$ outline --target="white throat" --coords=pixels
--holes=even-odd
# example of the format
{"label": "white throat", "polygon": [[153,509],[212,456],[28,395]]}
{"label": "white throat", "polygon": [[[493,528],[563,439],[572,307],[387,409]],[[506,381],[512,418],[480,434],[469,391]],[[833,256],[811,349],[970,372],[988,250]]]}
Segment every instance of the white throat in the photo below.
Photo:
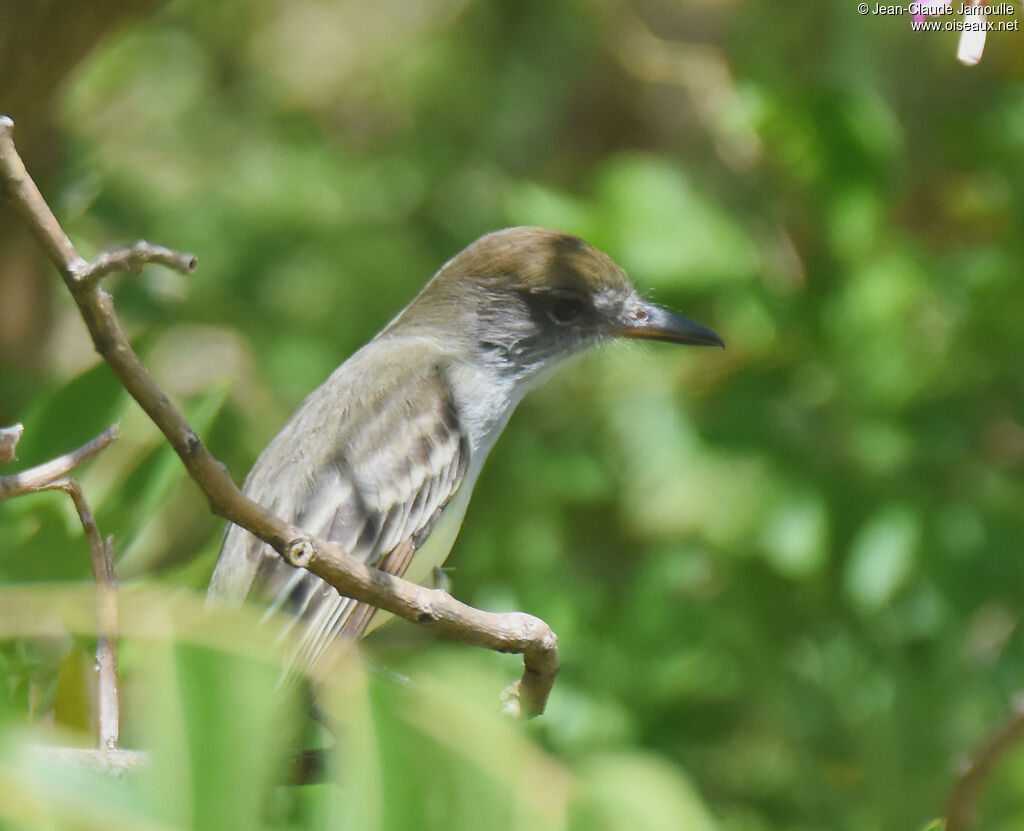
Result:
{"label": "white throat", "polygon": [[460,423],[469,438],[471,451],[470,475],[474,468],[478,469],[507,423],[512,413],[527,392],[542,381],[554,368],[524,377],[507,372],[504,367],[484,362],[457,361],[446,366],[445,375],[451,387],[458,411]]}

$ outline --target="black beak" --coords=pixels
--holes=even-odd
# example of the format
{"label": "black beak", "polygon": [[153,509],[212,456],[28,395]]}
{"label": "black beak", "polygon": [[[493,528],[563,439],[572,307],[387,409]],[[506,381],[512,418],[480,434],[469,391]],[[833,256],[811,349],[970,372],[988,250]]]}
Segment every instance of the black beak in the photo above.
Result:
{"label": "black beak", "polygon": [[653,304],[641,303],[630,307],[616,323],[612,330],[613,334],[623,337],[641,339],[650,339],[682,344],[725,347],[724,342],[715,332],[687,318]]}

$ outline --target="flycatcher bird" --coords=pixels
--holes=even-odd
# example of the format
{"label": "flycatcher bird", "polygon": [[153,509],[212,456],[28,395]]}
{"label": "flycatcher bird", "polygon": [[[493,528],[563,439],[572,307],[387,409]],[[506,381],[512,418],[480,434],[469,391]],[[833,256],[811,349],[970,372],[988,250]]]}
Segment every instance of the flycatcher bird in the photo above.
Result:
{"label": "flycatcher bird", "polygon": [[[488,454],[521,398],[568,358],[615,337],[654,339],[683,344],[724,345],[713,331],[645,300],[611,258],[580,239],[548,228],[518,227],[486,234],[444,265],[415,299],[374,338],[339,367],[304,403],[259,457],[243,486],[247,495],[277,515],[380,569],[418,583],[427,582],[447,557],[460,528],[475,481]],[[215,599],[239,602],[252,593],[291,613],[301,628],[292,666],[312,668],[335,638],[357,638],[387,615],[343,595],[310,572],[289,566],[274,550],[237,525],[229,527],[209,590]]]}

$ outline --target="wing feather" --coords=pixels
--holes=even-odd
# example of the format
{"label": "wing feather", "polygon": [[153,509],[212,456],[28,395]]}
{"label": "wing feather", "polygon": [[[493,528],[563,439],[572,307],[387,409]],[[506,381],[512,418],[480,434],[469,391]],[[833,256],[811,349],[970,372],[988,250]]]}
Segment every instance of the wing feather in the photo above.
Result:
{"label": "wing feather", "polygon": [[[462,484],[469,464],[470,444],[460,422],[443,370],[436,366],[416,371],[406,368],[423,362],[393,360],[384,366],[361,357],[366,348],[339,369],[321,388],[314,392],[259,458],[245,484],[246,493],[285,519],[338,544],[357,558],[401,575]],[[297,668],[312,668],[337,636],[360,637],[375,610],[344,596],[311,573],[291,567],[270,548],[239,527],[229,527],[211,586],[211,596],[237,602],[252,594],[270,601],[271,609],[287,610],[296,616],[301,634],[292,662]],[[383,390],[378,382],[381,371],[388,371],[395,380]]]}

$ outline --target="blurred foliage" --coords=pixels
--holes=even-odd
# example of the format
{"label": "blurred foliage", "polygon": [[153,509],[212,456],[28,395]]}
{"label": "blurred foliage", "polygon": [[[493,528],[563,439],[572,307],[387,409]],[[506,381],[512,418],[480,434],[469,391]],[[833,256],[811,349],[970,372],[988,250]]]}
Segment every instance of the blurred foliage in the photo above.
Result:
{"label": "blurred foliage", "polygon": [[[914,829],[940,813],[958,761],[1008,716],[1012,694],[1024,686],[1024,481],[1024,156],[1024,44],[1019,33],[992,33],[983,62],[970,71],[955,63],[955,35],[910,33],[908,18],[860,16],[852,4],[563,0],[175,2],[110,40],[83,65],[62,98],[63,163],[44,189],[84,254],[141,237],[198,254],[200,271],[187,278],[155,269],[111,281],[125,325],[155,375],[238,478],[305,395],[404,305],[437,267],[481,233],[512,224],[545,224],[577,233],[608,252],[654,297],[721,332],[726,352],[621,345],[582,360],[523,402],[485,469],[450,564],[455,595],[486,608],[528,610],[559,632],[563,667],[547,715],[521,731],[490,715],[497,691],[517,675],[518,661],[430,640],[413,627],[394,623],[368,642],[376,661],[413,679],[409,686],[350,670],[353,686],[330,704],[345,726],[338,788],[273,788],[276,763],[301,718],[267,713],[267,668],[196,645],[126,646],[126,687],[154,685],[125,715],[131,744],[162,750],[160,767],[136,781],[115,784],[73,769],[54,777],[21,739],[47,715],[80,730],[87,629],[26,642],[0,606],[0,662],[10,696],[0,695],[0,826],[16,828],[247,828]],[[124,437],[82,476],[104,533],[115,533],[122,577],[202,590],[223,533],[159,436],[96,359],[57,279],[44,369],[0,366],[0,422],[24,421],[21,465],[61,454],[120,418]],[[88,573],[84,542],[70,505],[55,493],[0,506],[0,583],[83,580]],[[1024,824],[1024,751],[1002,766],[984,801],[985,828]]]}

